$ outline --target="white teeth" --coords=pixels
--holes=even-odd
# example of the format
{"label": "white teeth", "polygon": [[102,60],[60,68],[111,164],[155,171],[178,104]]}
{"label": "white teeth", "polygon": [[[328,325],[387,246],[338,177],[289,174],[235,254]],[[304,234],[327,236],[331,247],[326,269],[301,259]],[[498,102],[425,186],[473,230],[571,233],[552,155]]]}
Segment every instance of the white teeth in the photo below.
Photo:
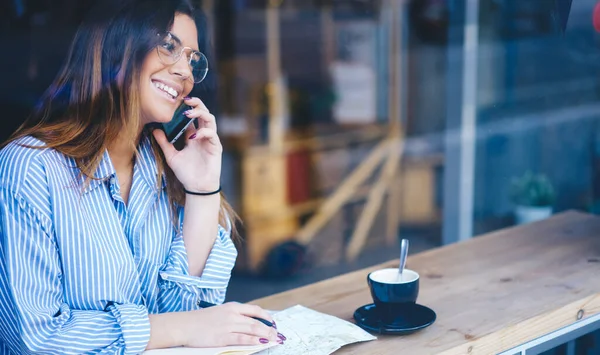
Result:
{"label": "white teeth", "polygon": [[158,82],[154,82],[154,85],[158,88],[164,91],[170,95],[174,98],[178,96],[178,92],[174,89],[162,83]]}

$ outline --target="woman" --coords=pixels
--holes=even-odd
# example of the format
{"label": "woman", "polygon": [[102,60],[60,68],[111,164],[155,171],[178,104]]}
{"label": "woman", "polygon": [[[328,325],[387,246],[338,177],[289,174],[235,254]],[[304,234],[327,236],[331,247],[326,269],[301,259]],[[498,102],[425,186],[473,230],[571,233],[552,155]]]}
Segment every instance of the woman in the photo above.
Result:
{"label": "woman", "polygon": [[[201,309],[198,302],[222,303],[237,253],[230,237],[235,214],[220,196],[221,149],[214,117],[198,98],[186,98],[195,84],[203,79],[207,69],[204,55],[198,51],[197,29],[191,5],[186,0],[172,1],[157,0],[103,1],[79,29],[62,72],[48,90],[35,114],[22,125],[0,152],[0,353],[140,353],[147,349],[181,346],[203,347],[283,341],[277,331],[250,317],[257,317],[272,321],[270,314],[259,307],[234,303]],[[199,123],[185,132],[185,148],[177,151],[153,125],[169,122],[177,106],[183,102],[192,108],[185,113]]]}

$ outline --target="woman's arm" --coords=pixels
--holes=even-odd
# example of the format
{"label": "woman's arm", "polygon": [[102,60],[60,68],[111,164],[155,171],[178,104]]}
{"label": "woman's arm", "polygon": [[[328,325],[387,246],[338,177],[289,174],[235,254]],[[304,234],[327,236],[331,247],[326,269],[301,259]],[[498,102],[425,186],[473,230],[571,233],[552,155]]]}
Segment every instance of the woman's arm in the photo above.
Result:
{"label": "woman's arm", "polygon": [[[187,193],[184,209],[183,226],[183,247],[178,237],[174,237],[169,258],[160,275],[163,280],[161,289],[171,292],[178,292],[173,286],[173,280],[180,287],[188,291],[179,297],[182,310],[189,310],[190,291],[198,298],[208,296],[213,304],[222,302],[229,278],[237,253],[228,232],[224,233],[220,230],[227,226],[219,226],[218,221],[221,199],[220,195],[199,196]],[[168,143],[162,130],[153,130],[153,135],[163,152],[168,164],[185,189],[195,192],[205,192],[214,191],[219,188],[221,172],[221,161],[223,149],[218,136],[215,118],[198,98],[185,99],[187,105],[194,108],[185,112],[189,118],[197,118],[198,130],[191,125],[186,133],[186,145],[181,151],[177,151],[172,144]],[[161,309],[176,311],[168,305]],[[163,300],[168,301],[164,296]]]}
{"label": "woman's arm", "polygon": [[[161,272],[162,310],[176,311],[178,305],[181,310],[190,310],[190,298],[195,297],[196,302],[202,298],[212,303],[222,303],[237,252],[229,237],[229,232],[222,232],[223,226],[219,226],[218,221],[220,205],[220,196],[216,194],[207,196],[186,194],[185,213],[183,220],[183,244],[177,235],[173,240],[169,257],[165,266]],[[223,149],[218,136],[215,118],[198,98],[185,99],[187,105],[194,108],[186,111],[188,118],[197,118],[198,130],[191,125],[186,133],[186,146],[180,151],[176,150],[172,144],[168,143],[162,130],[153,130],[153,135],[163,152],[168,164],[185,189],[196,192],[205,192],[214,191],[219,188],[221,172],[221,161]]]}
{"label": "woman's arm", "polygon": [[[223,303],[230,278],[237,256],[237,251],[230,237],[230,231],[217,224],[216,238],[212,238],[214,241],[210,248],[208,255],[205,259],[201,276],[191,276],[188,270],[188,258],[189,250],[186,246],[181,233],[174,234],[167,260],[159,271],[159,285],[160,291],[158,295],[157,302],[159,312],[172,312],[198,310],[198,301],[202,300],[217,304]],[[179,214],[180,220],[186,220],[182,207]]]}
{"label": "woman's arm", "polygon": [[183,228],[183,238],[187,254],[189,273],[192,276],[201,276],[218,234],[218,218],[221,199],[219,194],[204,196],[187,195],[186,198]]}

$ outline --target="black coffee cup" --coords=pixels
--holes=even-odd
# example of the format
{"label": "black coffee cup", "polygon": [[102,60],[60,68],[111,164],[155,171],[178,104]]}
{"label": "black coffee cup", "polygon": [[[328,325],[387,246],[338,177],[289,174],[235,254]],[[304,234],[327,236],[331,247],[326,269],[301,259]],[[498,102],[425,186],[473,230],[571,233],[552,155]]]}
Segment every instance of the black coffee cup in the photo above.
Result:
{"label": "black coffee cup", "polygon": [[399,275],[398,269],[391,268],[389,269],[382,269],[369,273],[367,279],[373,300],[377,309],[381,315],[397,315],[403,308],[413,306],[416,302],[419,291],[419,274],[412,270],[404,269],[401,279]]}

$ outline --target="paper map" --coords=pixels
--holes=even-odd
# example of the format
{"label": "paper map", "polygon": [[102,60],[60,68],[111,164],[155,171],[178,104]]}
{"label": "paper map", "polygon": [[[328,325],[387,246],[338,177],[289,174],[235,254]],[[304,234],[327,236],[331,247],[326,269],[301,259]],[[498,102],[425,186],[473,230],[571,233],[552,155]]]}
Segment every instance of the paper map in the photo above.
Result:
{"label": "paper map", "polygon": [[315,311],[302,306],[297,305],[278,312],[270,311],[277,324],[278,330],[287,338],[283,345],[275,344],[270,344],[251,346],[233,346],[218,348],[203,348],[199,349],[189,348],[175,348],[145,351],[143,355],[248,355],[252,354],[261,355],[328,355],[348,344],[365,341],[376,340],[374,336],[355,325],[342,319]]}
{"label": "paper map", "polygon": [[307,308],[300,305],[296,305],[274,314],[273,317],[277,324],[279,332],[286,336],[287,340],[281,345],[258,352],[257,355],[329,355],[345,345],[353,343],[374,340],[377,338],[354,324],[333,316],[321,313]]}

